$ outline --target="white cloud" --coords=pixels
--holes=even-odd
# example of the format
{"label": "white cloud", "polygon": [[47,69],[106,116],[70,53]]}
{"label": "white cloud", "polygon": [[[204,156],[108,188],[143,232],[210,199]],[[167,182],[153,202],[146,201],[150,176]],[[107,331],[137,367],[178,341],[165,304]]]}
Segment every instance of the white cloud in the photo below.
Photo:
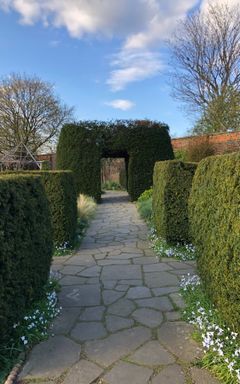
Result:
{"label": "white cloud", "polygon": [[0,0],[0,8],[6,11],[15,11],[19,13],[21,23],[30,24],[40,21],[46,26],[65,27],[72,37],[79,38],[87,36],[111,38],[116,37],[121,39],[121,47],[112,60],[112,70],[106,83],[115,91],[123,89],[130,83],[156,76],[163,67],[159,54],[159,49],[163,41],[170,37],[178,19],[184,17],[191,8],[197,4],[199,0],[76,0]]}
{"label": "white cloud", "polygon": [[109,79],[108,78],[107,83],[113,91],[118,91],[124,89],[129,83],[146,79],[151,77],[157,74],[162,69],[163,65],[161,61],[158,53],[150,52],[142,51],[144,52],[132,52],[129,50],[127,51],[123,49],[120,53],[115,56],[112,62],[112,66],[118,68],[111,71]]}
{"label": "white cloud", "polygon": [[105,103],[105,105],[111,106],[112,108],[119,109],[125,111],[126,111],[134,107],[136,105],[132,101],[124,99],[116,99]]}

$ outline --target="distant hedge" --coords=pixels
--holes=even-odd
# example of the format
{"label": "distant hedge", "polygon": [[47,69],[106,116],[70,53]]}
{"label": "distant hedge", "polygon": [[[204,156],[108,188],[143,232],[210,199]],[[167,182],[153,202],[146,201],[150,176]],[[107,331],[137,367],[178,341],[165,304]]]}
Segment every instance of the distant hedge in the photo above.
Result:
{"label": "distant hedge", "polygon": [[221,312],[223,317],[228,324],[236,329],[238,333],[240,330],[240,153],[227,155],[210,157],[201,161],[194,177],[192,190],[189,201],[189,214],[191,226],[191,231],[197,250],[198,259],[197,260],[199,271],[208,293],[211,297],[216,306]]}
{"label": "distant hedge", "polygon": [[41,176],[41,180],[42,180],[49,203],[51,215],[53,231],[53,239],[56,246],[60,246],[67,242],[71,246],[73,243],[75,238],[77,222],[77,198],[75,182],[72,171],[16,171],[14,172],[4,172],[1,174],[10,174],[37,175]]}
{"label": "distant hedge", "polygon": [[154,167],[153,188],[153,219],[158,235],[166,239],[167,242],[172,243],[185,243],[190,241],[189,231],[188,210],[188,200],[192,183],[192,181],[197,165],[193,163],[184,163],[180,161],[174,160],[172,161],[167,161],[157,162]]}
{"label": "distant hedge", "polygon": [[52,252],[52,233],[49,206],[44,189],[39,177],[9,175],[1,176],[0,177],[0,342],[7,339],[15,322],[19,320],[29,306],[31,301],[41,297],[43,286],[47,281],[49,274]]}
{"label": "distant hedge", "polygon": [[104,157],[114,157],[125,158],[127,169],[127,189],[132,201],[136,200],[141,194],[152,185],[153,167],[157,160],[173,159],[173,152],[169,135],[169,129],[167,125],[161,123],[149,121],[123,121],[109,122],[83,121],[76,124],[70,124],[66,125],[62,128],[57,149],[57,169],[71,169],[74,173],[77,187],[77,191],[91,196],[100,202],[101,194],[101,177],[100,160]]}

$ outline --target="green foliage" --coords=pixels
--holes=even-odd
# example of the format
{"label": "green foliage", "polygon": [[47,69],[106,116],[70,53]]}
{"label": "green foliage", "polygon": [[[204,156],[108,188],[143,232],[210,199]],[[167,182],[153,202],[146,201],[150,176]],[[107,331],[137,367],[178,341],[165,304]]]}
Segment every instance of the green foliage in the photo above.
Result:
{"label": "green foliage", "polygon": [[153,189],[152,187],[146,190],[140,195],[138,199],[138,203],[148,200],[151,198],[152,198],[153,193]]}
{"label": "green foliage", "polygon": [[72,172],[68,171],[54,171],[46,172],[42,171],[40,173],[45,189],[49,204],[51,214],[53,229],[53,235],[54,243],[58,246],[62,245],[66,242],[69,247],[73,245],[75,238],[77,222],[77,195]]}
{"label": "green foliage", "polygon": [[126,169],[124,168],[123,167],[120,171],[119,176],[119,183],[122,189],[126,189],[127,187],[127,178]]}
{"label": "green foliage", "polygon": [[221,313],[224,320],[234,329],[238,332],[240,331],[240,280],[239,276],[240,268],[240,239],[239,235],[240,231],[240,218],[239,214],[240,192],[240,153],[227,155],[210,157],[201,161],[197,169],[194,179],[189,202],[189,214],[192,237],[197,248],[198,262],[198,267],[205,287],[207,292]]}
{"label": "green foliage", "polygon": [[107,180],[102,186],[103,190],[121,190],[121,186],[118,182],[110,180]]}
{"label": "green foliage", "polygon": [[73,245],[75,238],[77,219],[77,197],[75,183],[72,171],[17,171],[15,172],[5,172],[2,174],[13,174],[36,175],[40,175],[42,180],[49,204],[51,215],[53,231],[53,238],[55,246],[68,248]]}
{"label": "green foliage", "polygon": [[224,322],[222,317],[218,310],[216,309],[206,293],[201,281],[197,275],[184,277],[181,282],[181,293],[184,299],[186,306],[183,313],[183,318],[195,326],[196,332],[195,330],[194,338],[201,342],[205,351],[202,358],[198,363],[199,366],[207,368],[218,378],[225,384],[238,384],[240,377],[240,340],[239,335],[231,330],[228,325]]}
{"label": "green foliage", "polygon": [[56,294],[59,290],[59,286],[58,281],[51,278],[43,288],[43,294],[40,300],[33,302],[30,309],[25,312],[23,317],[16,323],[14,325],[10,339],[5,340],[5,343],[0,345],[0,383],[4,383],[6,378],[10,371],[16,363],[19,363],[19,357],[20,353],[31,348],[35,344],[48,338],[49,333],[47,331],[53,320],[59,313],[60,311],[57,307],[57,296]]}
{"label": "green foliage", "polygon": [[158,236],[165,239],[169,243],[185,243],[190,241],[188,215],[188,199],[192,183],[192,179],[196,168],[196,164],[190,163],[185,163],[174,160],[170,161],[157,162],[154,169],[153,192],[153,219],[157,232]]}
{"label": "green foliage", "polygon": [[51,169],[50,162],[48,160],[44,160],[43,162],[42,160],[41,167],[42,172],[43,171],[50,170]]}
{"label": "green foliage", "polygon": [[140,216],[146,221],[150,223],[152,218],[152,197],[149,198],[144,200],[142,200],[137,202],[137,206]]}
{"label": "green foliage", "polygon": [[60,135],[57,151],[57,169],[69,169],[74,171],[78,193],[83,193],[93,197],[98,201],[101,199],[101,186],[100,161],[102,157],[122,157],[126,159],[127,167],[127,178],[128,182],[127,189],[132,201],[137,199],[141,193],[152,185],[153,168],[156,161],[174,158],[167,125],[155,122],[147,121],[123,121],[109,122],[83,121],[76,124],[69,124],[64,126]]}
{"label": "green foliage", "polygon": [[29,307],[32,301],[40,297],[43,291],[43,287],[46,283],[48,278],[52,254],[52,234],[49,207],[45,192],[43,186],[39,177],[8,175],[0,176],[0,342],[6,341],[11,334],[13,324],[19,320]]}
{"label": "green foliage", "polygon": [[174,152],[174,156],[175,160],[177,160],[185,162],[187,161],[187,150],[183,150],[184,149],[180,150],[175,150]]}

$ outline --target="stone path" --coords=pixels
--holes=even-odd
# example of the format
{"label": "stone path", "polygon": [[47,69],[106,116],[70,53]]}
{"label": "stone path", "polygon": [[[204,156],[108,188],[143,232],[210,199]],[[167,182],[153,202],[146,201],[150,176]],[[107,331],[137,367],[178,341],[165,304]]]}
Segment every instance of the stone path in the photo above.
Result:
{"label": "stone path", "polygon": [[207,373],[191,365],[202,353],[200,346],[191,339],[192,327],[180,320],[180,310],[185,305],[179,293],[179,283],[181,276],[194,271],[194,262],[179,262],[173,259],[158,259],[149,247],[146,224],[139,218],[135,205],[128,202],[127,194],[123,192],[109,192],[103,196],[103,204],[99,205],[96,215],[78,253],[70,257],[56,258],[53,263],[53,269],[60,272],[62,289],[60,295],[60,304],[63,308],[61,314],[54,322],[51,332],[54,336],[36,346],[31,352],[20,376],[23,383],[88,384],[92,383],[105,384],[204,384],[215,384],[219,383]]}

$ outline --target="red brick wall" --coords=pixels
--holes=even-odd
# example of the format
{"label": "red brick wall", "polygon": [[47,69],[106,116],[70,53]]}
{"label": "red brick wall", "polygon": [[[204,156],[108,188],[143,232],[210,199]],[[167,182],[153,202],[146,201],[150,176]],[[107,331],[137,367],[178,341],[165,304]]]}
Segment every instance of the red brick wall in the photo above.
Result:
{"label": "red brick wall", "polygon": [[230,133],[214,134],[209,135],[197,136],[192,136],[172,139],[173,150],[184,150],[188,148],[189,144],[194,143],[205,140],[209,142],[214,148],[216,154],[222,154],[228,152],[235,152],[240,150],[240,132],[234,132]]}
{"label": "red brick wall", "polygon": [[41,161],[49,161],[51,169],[56,169],[56,154],[52,153],[53,154],[41,154],[36,156],[36,160]]}

